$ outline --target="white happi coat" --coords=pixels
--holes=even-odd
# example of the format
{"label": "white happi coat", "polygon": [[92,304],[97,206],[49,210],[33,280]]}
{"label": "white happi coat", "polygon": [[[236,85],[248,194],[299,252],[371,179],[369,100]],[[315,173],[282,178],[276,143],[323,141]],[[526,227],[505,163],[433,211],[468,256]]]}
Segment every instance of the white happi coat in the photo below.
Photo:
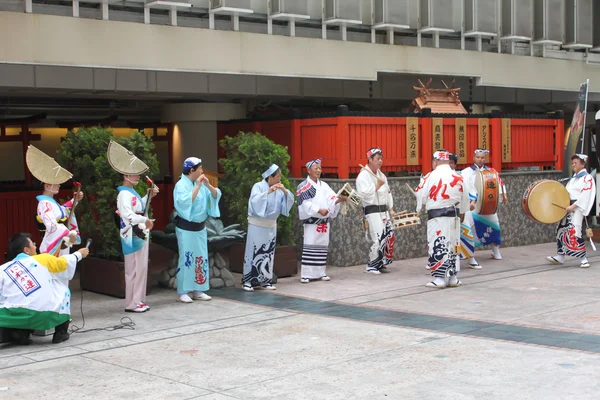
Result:
{"label": "white happi coat", "polygon": [[[63,242],[64,238],[68,236],[71,230],[79,231],[77,221],[74,214],[73,215],[68,228],[62,223],[58,221],[68,218],[73,203],[73,199],[61,205],[52,197],[45,195],[36,196],[38,201],[37,214],[45,226],[46,230],[39,248],[40,253],[48,253],[56,256],[70,254],[70,248],[65,248],[59,251],[57,251]],[[81,244],[81,239],[78,233],[75,244]]]}
{"label": "white happi coat", "polygon": [[[418,204],[425,205],[426,211],[448,208],[456,208],[460,215],[468,211],[469,201],[463,177],[451,169],[449,165],[443,164],[425,176],[415,191]],[[458,217],[439,217],[428,219],[427,230],[429,261],[428,267],[434,277],[446,278],[446,272],[449,268],[459,272],[459,260],[457,251],[460,240],[460,221]]]}
{"label": "white happi coat", "polygon": [[[299,219],[304,222],[304,240],[303,247],[301,277],[309,279],[318,279],[326,275],[325,271],[327,260],[330,231],[330,219],[337,217],[340,209],[340,204],[335,204],[338,198],[336,193],[331,189],[329,185],[321,180],[315,182],[309,177],[297,187],[296,196],[298,200],[298,209]],[[323,216],[318,212],[321,208],[329,210],[327,216]]]}
{"label": "white happi coat", "polygon": [[571,202],[577,206],[573,212],[567,214],[559,223],[557,227],[557,245],[558,249],[557,254],[582,258],[586,256],[585,241],[583,237],[583,220],[590,212],[595,200],[596,189],[593,177],[584,169],[570,179],[566,186]]}
{"label": "white happi coat", "polygon": [[[369,257],[368,270],[377,270],[393,262],[394,231],[393,230],[389,211],[385,212],[373,213],[365,216],[369,226],[370,248]],[[356,178],[356,191],[361,196],[363,208],[372,205],[380,206],[387,205],[388,210],[393,209],[393,199],[389,185],[386,177],[379,169],[376,175],[385,182],[376,193],[375,188],[378,180],[369,172],[363,169]]]}
{"label": "white happi coat", "polygon": [[133,226],[136,225],[142,229],[146,229],[145,223],[148,217],[143,216],[148,199],[147,195],[142,198],[135,189],[125,186],[118,186],[117,209],[120,219],[120,235],[123,254],[126,255],[133,253],[141,249],[147,243],[148,233],[146,233],[146,239],[142,239],[133,234]]}

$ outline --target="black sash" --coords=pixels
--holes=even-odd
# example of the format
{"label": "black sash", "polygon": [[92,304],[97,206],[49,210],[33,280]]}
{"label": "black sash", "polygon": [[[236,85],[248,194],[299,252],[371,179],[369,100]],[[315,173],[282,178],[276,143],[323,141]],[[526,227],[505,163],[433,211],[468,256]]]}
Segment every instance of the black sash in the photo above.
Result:
{"label": "black sash", "polygon": [[454,217],[458,216],[457,208],[453,207],[447,207],[445,208],[444,208],[428,210],[428,220],[435,219],[433,218],[448,217]]}
{"label": "black sash", "polygon": [[326,224],[330,221],[329,220],[328,218],[321,218],[311,217],[302,221],[305,224]]}
{"label": "black sash", "polygon": [[388,211],[388,209],[387,205],[370,205],[365,207],[364,208],[364,214],[366,215],[374,213],[379,213]]}
{"label": "black sash", "polygon": [[205,222],[195,222],[189,221],[179,216],[175,218],[177,221],[175,226],[183,230],[192,231],[201,231],[206,228],[205,227]]}

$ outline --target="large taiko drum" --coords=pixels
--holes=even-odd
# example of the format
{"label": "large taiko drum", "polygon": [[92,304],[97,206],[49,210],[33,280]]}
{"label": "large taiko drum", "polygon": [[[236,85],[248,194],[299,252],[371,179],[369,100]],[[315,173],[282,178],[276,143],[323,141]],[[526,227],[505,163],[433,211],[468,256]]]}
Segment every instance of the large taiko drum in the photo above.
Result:
{"label": "large taiko drum", "polygon": [[476,202],[474,211],[480,215],[488,215],[495,214],[497,210],[499,202],[499,192],[500,182],[499,177],[496,171],[486,170],[479,170],[475,172],[475,187],[478,197]]}
{"label": "large taiko drum", "polygon": [[552,180],[538,180],[529,185],[525,191],[522,198],[522,205],[525,212],[528,217],[533,220],[545,224],[553,224],[564,218],[566,214],[566,209],[570,204],[570,197],[566,188],[559,182]]}

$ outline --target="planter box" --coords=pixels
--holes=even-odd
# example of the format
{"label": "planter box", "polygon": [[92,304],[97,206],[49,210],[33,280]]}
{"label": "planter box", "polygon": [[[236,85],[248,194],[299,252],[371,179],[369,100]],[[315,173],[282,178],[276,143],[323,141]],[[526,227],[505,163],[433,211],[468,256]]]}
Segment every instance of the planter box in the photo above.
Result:
{"label": "planter box", "polygon": [[[279,278],[292,276],[298,274],[298,260],[297,245],[288,245],[286,246],[277,246],[275,251],[274,264],[274,274]],[[241,243],[235,243],[229,248],[230,264],[230,268],[231,272],[239,273],[243,273],[243,267],[245,248],[245,242]]]}
{"label": "planter box", "polygon": [[[80,269],[80,285],[82,290],[84,290],[119,298],[125,298],[125,287],[124,262],[108,260],[91,257],[88,257],[82,261]],[[151,243],[149,253],[148,277],[146,293],[150,294],[152,286],[157,286],[160,272],[166,268],[174,254],[172,251]]]}

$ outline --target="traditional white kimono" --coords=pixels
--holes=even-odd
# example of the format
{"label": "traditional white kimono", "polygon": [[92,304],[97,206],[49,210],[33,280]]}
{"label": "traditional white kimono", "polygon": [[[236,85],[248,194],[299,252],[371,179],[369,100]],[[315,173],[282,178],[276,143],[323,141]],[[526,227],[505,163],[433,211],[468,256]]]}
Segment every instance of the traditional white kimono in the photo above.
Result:
{"label": "traditional white kimono", "polygon": [[[45,195],[40,195],[35,198],[38,200],[37,213],[38,222],[42,222],[45,226],[45,230],[42,242],[39,247],[40,253],[48,253],[57,256],[65,255],[70,253],[70,247],[59,250],[64,238],[68,236],[70,231],[74,230],[80,233],[75,215],[74,213],[68,227],[60,221],[67,221],[73,203],[73,199],[61,205],[52,197]],[[78,234],[75,244],[81,244],[81,239]]]}
{"label": "traditional white kimono", "polygon": [[[126,291],[125,298],[125,309],[130,310],[135,309],[138,304],[145,303],[148,269],[149,236],[149,232],[145,232],[145,223],[147,219],[144,214],[148,198],[148,196],[141,197],[134,189],[126,186],[119,186],[117,200],[117,212],[119,216],[120,226],[120,236],[124,258],[125,280]],[[134,233],[134,229],[143,231],[143,239]]]}
{"label": "traditional white kimono", "polygon": [[[210,288],[209,279],[209,267],[207,234],[206,227],[198,231],[183,229],[178,226],[176,230],[179,252],[179,262],[177,272],[177,291],[180,295],[189,293],[193,291],[206,291]],[[214,218],[220,217],[220,210],[218,204],[221,197],[221,191],[217,188],[217,195],[216,199],[203,183],[194,201],[192,201],[192,193],[197,183],[190,180],[187,176],[182,174],[174,189],[174,205],[179,217],[194,223],[203,223],[210,216]]]}
{"label": "traditional white kimono", "polygon": [[[376,193],[375,189],[377,182],[376,178],[369,172],[363,169],[356,178],[356,187],[357,193],[361,196],[368,228],[369,235],[366,238],[370,245],[369,260],[366,270],[379,270],[393,262],[393,257],[394,239],[395,237],[389,212],[393,207],[393,200],[386,176],[378,169],[377,176],[385,182]],[[379,211],[373,212],[369,212],[372,206],[379,207]]]}
{"label": "traditional white kimono", "polygon": [[449,165],[444,164],[438,166],[435,170],[426,175],[415,191],[417,195],[417,204],[424,204],[428,212],[427,232],[429,257],[428,266],[433,277],[445,279],[456,274],[460,269],[459,249],[460,237],[460,215],[468,210],[469,201],[462,176],[451,169]]}
{"label": "traditional white kimono", "polygon": [[582,226],[583,218],[589,214],[594,203],[596,191],[595,181],[591,175],[584,169],[570,179],[565,187],[569,193],[572,204],[578,205],[572,213],[568,213],[559,223],[557,227],[557,254],[570,256],[580,258],[586,257],[585,240],[582,233],[583,231]]}
{"label": "traditional white kimono", "polygon": [[[502,244],[501,235],[501,230],[497,213],[489,215],[480,215],[473,211],[468,211],[465,217],[465,223],[471,223],[471,228],[473,235],[475,247],[485,246],[493,244],[498,246]],[[475,164],[470,167],[466,168],[460,172],[464,178],[468,191],[470,200],[477,200],[478,195],[475,186],[476,170],[488,170],[498,173],[495,169],[485,166],[478,168]],[[500,198],[507,193],[505,185],[499,174],[498,175],[500,182],[499,194]]]}
{"label": "traditional white kimono", "polygon": [[[299,219],[303,222],[304,228],[304,238],[302,258],[301,278],[312,279],[319,279],[326,276],[326,269],[328,250],[330,231],[330,219],[334,218],[338,215],[340,208],[340,204],[335,204],[338,198],[336,193],[331,189],[329,185],[321,180],[315,182],[309,177],[297,187],[296,196],[298,200],[298,207]],[[321,209],[328,209],[328,215],[324,216],[317,212]]]}
{"label": "traditional white kimono", "polygon": [[15,259],[0,266],[0,328],[8,328],[47,331],[70,320],[70,308],[71,296],[69,288],[62,282],[72,279],[76,269],[76,264],[82,258],[79,252],[57,258],[49,254],[39,254],[35,256],[30,256],[24,253],[19,254]]}
{"label": "traditional white kimono", "polygon": [[252,286],[266,286],[271,284],[273,276],[274,253],[275,253],[277,230],[277,218],[281,215],[288,217],[294,202],[294,195],[287,189],[285,194],[279,189],[269,194],[269,184],[263,180],[253,185],[248,205],[248,227],[243,270],[243,282]]}

